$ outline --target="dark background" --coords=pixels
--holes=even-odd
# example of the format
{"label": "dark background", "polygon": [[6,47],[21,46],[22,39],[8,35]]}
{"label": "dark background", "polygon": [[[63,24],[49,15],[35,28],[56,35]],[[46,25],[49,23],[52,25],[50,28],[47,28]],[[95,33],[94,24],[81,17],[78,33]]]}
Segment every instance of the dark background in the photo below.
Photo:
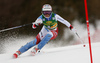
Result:
{"label": "dark background", "polygon": [[[57,13],[58,14],[67,20],[71,23],[72,23],[74,19],[78,19],[81,23],[85,23],[85,15],[84,4],[84,0],[0,0],[0,28],[1,30],[7,28],[21,25],[33,22],[41,15],[41,9],[43,5],[47,3],[48,4],[50,4],[53,8],[53,12]],[[87,1],[89,16],[90,23],[93,23],[96,28],[95,22],[95,19],[100,19],[100,6],[99,4],[100,0],[87,0]],[[60,23],[59,25],[61,25]]]}

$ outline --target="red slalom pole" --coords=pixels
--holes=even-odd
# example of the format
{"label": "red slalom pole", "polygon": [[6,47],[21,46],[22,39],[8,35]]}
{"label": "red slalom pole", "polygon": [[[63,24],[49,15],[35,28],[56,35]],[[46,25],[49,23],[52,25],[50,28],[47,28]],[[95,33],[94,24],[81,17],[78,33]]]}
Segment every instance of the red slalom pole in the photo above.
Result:
{"label": "red slalom pole", "polygon": [[87,0],[84,0],[85,8],[86,20],[87,25],[88,37],[89,43],[90,55],[91,63],[93,63],[92,55],[91,42],[90,35],[89,26],[88,13],[87,4]]}

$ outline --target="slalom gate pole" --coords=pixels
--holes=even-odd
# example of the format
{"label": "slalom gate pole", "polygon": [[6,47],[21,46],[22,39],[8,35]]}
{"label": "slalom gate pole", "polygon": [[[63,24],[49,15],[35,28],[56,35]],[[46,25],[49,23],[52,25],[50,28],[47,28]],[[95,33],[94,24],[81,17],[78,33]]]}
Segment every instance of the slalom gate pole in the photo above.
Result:
{"label": "slalom gate pole", "polygon": [[27,24],[26,24],[14,27],[1,30],[0,31],[1,32],[2,32],[14,29],[22,27],[33,24],[31,23]]}
{"label": "slalom gate pole", "polygon": [[89,29],[89,25],[88,14],[87,4],[87,0],[84,0],[85,9],[86,19],[87,27],[88,37],[89,45],[90,53],[90,57],[91,63],[93,63],[92,53],[91,44],[90,33]]}

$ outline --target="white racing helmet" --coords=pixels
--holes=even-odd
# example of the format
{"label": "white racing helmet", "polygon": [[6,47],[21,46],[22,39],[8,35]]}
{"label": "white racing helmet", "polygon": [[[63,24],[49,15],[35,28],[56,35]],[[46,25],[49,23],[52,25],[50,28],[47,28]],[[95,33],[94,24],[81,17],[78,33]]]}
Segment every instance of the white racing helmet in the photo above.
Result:
{"label": "white racing helmet", "polygon": [[51,5],[47,4],[45,4],[44,6],[43,4],[42,11],[52,11],[52,9]]}
{"label": "white racing helmet", "polygon": [[[47,19],[48,18],[51,16],[52,12],[52,7],[50,6],[52,5],[46,4],[44,5],[43,5],[42,9],[42,13]],[[46,14],[51,15],[48,17],[45,16]]]}

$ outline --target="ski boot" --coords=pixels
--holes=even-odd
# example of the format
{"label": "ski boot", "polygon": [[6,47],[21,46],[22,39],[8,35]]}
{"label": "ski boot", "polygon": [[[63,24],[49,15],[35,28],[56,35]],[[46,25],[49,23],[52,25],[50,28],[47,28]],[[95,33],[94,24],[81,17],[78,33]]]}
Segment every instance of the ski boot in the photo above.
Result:
{"label": "ski boot", "polygon": [[13,54],[13,57],[16,58],[22,53],[19,51],[15,51],[17,52]]}
{"label": "ski boot", "polygon": [[31,55],[35,56],[36,54],[40,52],[40,48],[39,50],[37,46],[35,47],[31,50]]}

